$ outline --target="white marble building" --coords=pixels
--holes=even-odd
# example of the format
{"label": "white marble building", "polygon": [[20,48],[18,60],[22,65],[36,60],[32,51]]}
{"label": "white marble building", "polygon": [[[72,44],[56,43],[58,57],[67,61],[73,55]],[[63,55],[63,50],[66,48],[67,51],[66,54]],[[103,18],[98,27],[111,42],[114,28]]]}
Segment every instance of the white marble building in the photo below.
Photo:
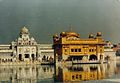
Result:
{"label": "white marble building", "polygon": [[108,60],[112,61],[116,61],[116,52],[113,48],[113,44],[111,42],[107,41],[104,47],[105,58]]}
{"label": "white marble building", "polygon": [[25,28],[22,28],[20,32],[20,37],[17,39],[16,44],[16,48],[15,46],[16,50],[16,55],[18,60],[19,59],[20,61],[24,60],[22,61],[29,60],[36,60],[38,56],[37,55],[37,43],[33,37],[30,38],[29,34],[30,36],[30,34],[27,28],[23,27]]}
{"label": "white marble building", "polygon": [[11,49],[11,45],[7,44],[3,44],[1,45],[0,46],[0,62],[12,61],[13,59],[13,50]]}
{"label": "white marble building", "polygon": [[52,47],[52,44],[40,44],[36,45],[38,46],[38,51],[39,53],[37,54],[40,54],[41,60],[47,61],[54,58],[54,51]]}
{"label": "white marble building", "polygon": [[0,45],[0,62],[6,62],[11,61],[9,62],[18,61],[48,61],[53,60],[54,56],[54,52],[52,48],[52,44],[38,44],[33,37],[30,36],[29,30],[25,27],[23,27],[20,32],[19,35],[19,36],[16,40],[11,42],[11,44],[5,45]]}

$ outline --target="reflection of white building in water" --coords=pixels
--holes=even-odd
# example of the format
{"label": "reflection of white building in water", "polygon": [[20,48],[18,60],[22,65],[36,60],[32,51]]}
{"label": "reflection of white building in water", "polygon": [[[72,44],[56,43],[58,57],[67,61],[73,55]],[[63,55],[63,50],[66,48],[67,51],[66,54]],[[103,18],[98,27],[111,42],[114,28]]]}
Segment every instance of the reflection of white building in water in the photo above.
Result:
{"label": "reflection of white building in water", "polygon": [[14,40],[16,41],[11,42],[11,44],[7,45],[0,45],[0,62],[5,62],[20,61],[42,61],[42,60],[46,61],[53,60],[54,56],[52,46],[51,44],[37,44],[36,40],[32,37],[30,37],[30,35],[29,30],[25,27],[23,27],[20,32],[18,39]]}
{"label": "reflection of white building in water", "polygon": [[52,66],[38,66],[34,65],[36,66],[1,66],[0,69],[1,73],[0,71],[0,83],[2,82],[5,83],[38,83],[38,81],[39,81],[47,79],[52,79],[53,77],[54,71],[54,67]]}

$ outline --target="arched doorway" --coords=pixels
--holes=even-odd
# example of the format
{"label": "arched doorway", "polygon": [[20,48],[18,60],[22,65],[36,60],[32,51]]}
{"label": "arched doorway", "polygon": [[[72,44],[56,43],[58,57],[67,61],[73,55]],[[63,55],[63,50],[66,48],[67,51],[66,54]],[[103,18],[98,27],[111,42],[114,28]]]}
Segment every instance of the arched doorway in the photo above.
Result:
{"label": "arched doorway", "polygon": [[31,55],[33,62],[35,59],[35,55],[33,54]]}
{"label": "arched doorway", "polygon": [[44,55],[42,59],[44,61],[46,61],[46,56]]}
{"label": "arched doorway", "polygon": [[22,54],[19,54],[19,60],[22,61]]}
{"label": "arched doorway", "polygon": [[89,60],[97,60],[97,56],[95,55],[90,55]]}
{"label": "arched doorway", "polygon": [[29,54],[25,54],[25,58],[29,58]]}

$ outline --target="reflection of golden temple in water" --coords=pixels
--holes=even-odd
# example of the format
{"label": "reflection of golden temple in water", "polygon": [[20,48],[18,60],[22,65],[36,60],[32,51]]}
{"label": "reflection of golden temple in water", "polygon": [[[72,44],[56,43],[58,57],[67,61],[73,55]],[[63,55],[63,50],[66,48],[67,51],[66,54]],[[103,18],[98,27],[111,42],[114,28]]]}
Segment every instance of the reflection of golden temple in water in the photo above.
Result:
{"label": "reflection of golden temple in water", "polygon": [[58,81],[64,81],[62,82],[71,81],[82,81],[93,80],[97,80],[104,79],[106,75],[106,67],[108,67],[104,64],[99,65],[95,64],[97,65],[77,65],[65,67],[63,67],[63,69],[60,67],[56,67],[56,76],[55,80]]}
{"label": "reflection of golden temple in water", "polygon": [[52,66],[39,66],[35,65],[37,66],[1,66],[0,69],[0,83],[2,82],[5,83],[3,82],[8,83],[37,83],[39,80],[52,78],[54,73],[54,67]]}

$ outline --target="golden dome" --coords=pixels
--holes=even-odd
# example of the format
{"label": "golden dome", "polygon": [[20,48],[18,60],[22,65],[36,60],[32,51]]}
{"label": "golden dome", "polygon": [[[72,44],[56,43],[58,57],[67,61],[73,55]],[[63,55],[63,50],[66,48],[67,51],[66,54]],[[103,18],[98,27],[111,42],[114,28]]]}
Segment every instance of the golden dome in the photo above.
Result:
{"label": "golden dome", "polygon": [[52,36],[54,37],[52,38],[58,38],[58,35],[56,34]]}
{"label": "golden dome", "polygon": [[90,33],[89,38],[94,38],[94,36],[95,35],[91,34]]}
{"label": "golden dome", "polygon": [[79,37],[80,35],[74,32],[66,32],[67,37],[68,36],[72,36]]}
{"label": "golden dome", "polygon": [[101,32],[97,32],[97,36],[102,36],[102,33]]}
{"label": "golden dome", "polygon": [[28,34],[29,32],[27,28],[25,27],[22,28],[20,33],[23,34]]}
{"label": "golden dome", "polygon": [[66,32],[62,32],[61,31],[60,36],[65,36],[66,34]]}

